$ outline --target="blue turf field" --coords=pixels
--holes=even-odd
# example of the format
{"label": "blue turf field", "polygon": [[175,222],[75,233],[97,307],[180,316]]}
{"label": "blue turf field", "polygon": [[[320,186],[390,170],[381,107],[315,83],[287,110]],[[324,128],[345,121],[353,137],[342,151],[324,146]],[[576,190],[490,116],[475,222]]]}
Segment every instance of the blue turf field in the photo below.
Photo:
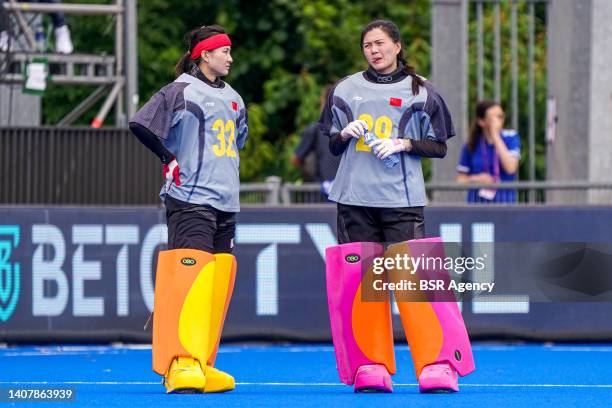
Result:
{"label": "blue turf field", "polygon": [[[327,345],[261,346],[257,345],[239,346],[231,345],[222,347],[218,359],[218,367],[233,374],[237,382],[236,390],[227,394],[185,395],[165,395],[157,377],[150,369],[151,349],[144,347],[71,346],[22,347],[0,349],[0,387],[49,387],[68,386],[76,388],[77,401],[61,406],[122,406],[132,408],[158,406],[171,407],[194,406],[289,406],[293,408],[305,406],[328,407],[354,406],[375,407],[505,407],[612,407],[612,346],[596,345],[523,345],[477,344],[473,347],[478,371],[461,380],[459,393],[447,395],[420,395],[418,391],[407,347],[397,347],[396,352],[398,374],[393,377],[395,392],[391,394],[353,394],[352,388],[339,384],[332,347]],[[58,406],[50,402],[37,407]],[[18,407],[27,405],[17,402]]]}

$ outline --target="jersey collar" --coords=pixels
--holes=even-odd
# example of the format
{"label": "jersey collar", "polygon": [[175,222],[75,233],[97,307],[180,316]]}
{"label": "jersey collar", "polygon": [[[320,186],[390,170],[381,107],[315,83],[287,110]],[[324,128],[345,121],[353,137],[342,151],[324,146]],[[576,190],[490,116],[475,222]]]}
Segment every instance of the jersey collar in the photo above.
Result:
{"label": "jersey collar", "polygon": [[370,82],[384,84],[394,83],[398,82],[402,80],[408,76],[403,70],[404,66],[400,61],[398,67],[398,68],[390,74],[381,74],[376,71],[373,67],[369,66],[368,67],[367,71],[364,72],[364,78]]}
{"label": "jersey collar", "polygon": [[212,82],[204,75],[196,64],[192,64],[192,68],[189,74],[194,77],[200,80],[210,86],[214,88],[222,88],[226,85],[225,84],[218,76],[214,82]]}

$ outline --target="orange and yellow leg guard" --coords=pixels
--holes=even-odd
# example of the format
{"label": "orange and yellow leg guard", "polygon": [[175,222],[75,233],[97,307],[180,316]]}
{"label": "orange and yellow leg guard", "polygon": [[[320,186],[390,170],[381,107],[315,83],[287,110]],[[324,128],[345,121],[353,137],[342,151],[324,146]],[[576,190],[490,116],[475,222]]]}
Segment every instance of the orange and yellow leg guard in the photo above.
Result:
{"label": "orange and yellow leg guard", "polygon": [[[396,291],[395,295],[401,318],[412,356],[417,377],[418,379],[423,368],[430,364],[447,362],[456,370],[459,375],[464,376],[475,370],[475,366],[468,334],[452,290],[432,291]],[[443,243],[440,238],[428,238],[430,239],[413,240],[391,245],[385,253],[385,258],[393,258],[407,256],[413,258],[445,259]],[[427,269],[413,267],[417,272],[413,274],[408,271],[390,271],[391,280],[398,282],[404,279],[415,283],[418,289],[420,280],[440,280],[445,282],[444,287],[448,289],[449,274],[442,266],[431,263]]]}
{"label": "orange and yellow leg guard", "polygon": [[362,276],[372,276],[366,272],[371,267],[373,258],[383,255],[383,248],[380,244],[363,242],[338,245],[326,248],[326,275],[329,313],[333,340],[336,356],[337,368],[342,382],[348,385],[353,385],[359,367],[376,364],[384,365],[390,374],[394,374],[396,370],[394,354],[390,304],[387,293],[382,293],[383,298],[372,301],[363,301],[361,289],[371,284]]}
{"label": "orange and yellow leg guard", "polygon": [[233,390],[235,387],[235,382],[232,376],[214,367],[216,359],[222,331],[228,309],[233,291],[237,266],[236,259],[232,254],[221,253],[215,255],[216,263],[213,296],[212,321],[212,328],[210,332],[210,347],[206,364],[206,383],[205,392],[221,392]]}
{"label": "orange and yellow leg guard", "polygon": [[234,381],[232,377],[212,367],[215,361],[219,340],[233,288],[236,268],[235,258],[228,254],[213,255],[202,251],[190,249],[178,249],[159,252],[155,292],[153,334],[153,371],[164,376],[167,392],[216,392],[234,389]]}

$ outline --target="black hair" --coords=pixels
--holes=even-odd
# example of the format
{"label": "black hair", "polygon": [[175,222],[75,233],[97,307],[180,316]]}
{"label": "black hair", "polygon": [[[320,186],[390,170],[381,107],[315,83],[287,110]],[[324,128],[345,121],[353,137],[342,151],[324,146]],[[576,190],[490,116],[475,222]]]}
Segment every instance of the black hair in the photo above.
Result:
{"label": "black hair", "polygon": [[424,82],[422,78],[417,75],[414,67],[410,66],[407,62],[404,53],[405,48],[401,40],[399,29],[392,21],[386,20],[375,20],[366,25],[362,30],[360,43],[362,48],[365,35],[374,29],[379,28],[385,32],[391,39],[395,43],[400,43],[401,47],[400,51],[397,56],[398,65],[402,64],[404,72],[412,77],[412,91],[413,95],[417,95],[419,92],[419,86],[424,86]]}
{"label": "black hair", "polygon": [[192,62],[191,53],[196,45],[207,38],[211,37],[218,34],[227,34],[224,28],[219,25],[212,25],[210,26],[203,26],[197,29],[190,31],[185,37],[185,42],[188,46],[188,50],[179,60],[175,67],[175,71],[177,76],[190,71],[193,63],[198,64],[201,62],[201,56]]}
{"label": "black hair", "polygon": [[467,142],[468,149],[473,152],[478,141],[482,134],[483,130],[479,124],[478,121],[486,118],[487,111],[491,108],[497,106],[502,106],[498,102],[491,100],[482,100],[477,103],[476,108],[476,117],[475,117],[471,127]]}

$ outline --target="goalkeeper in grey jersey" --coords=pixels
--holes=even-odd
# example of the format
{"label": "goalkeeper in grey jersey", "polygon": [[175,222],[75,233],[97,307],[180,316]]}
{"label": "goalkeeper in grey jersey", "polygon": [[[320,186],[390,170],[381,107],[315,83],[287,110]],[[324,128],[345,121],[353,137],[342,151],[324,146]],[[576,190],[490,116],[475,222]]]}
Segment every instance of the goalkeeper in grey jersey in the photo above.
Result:
{"label": "goalkeeper in grey jersey", "polygon": [[[356,391],[392,391],[390,375],[395,372],[390,307],[388,302],[364,302],[357,293],[362,290],[361,273],[369,267],[360,263],[385,253],[382,243],[402,243],[394,245],[395,252],[416,242],[432,242],[440,239],[425,239],[423,208],[427,203],[421,161],[422,157],[443,158],[446,154],[446,140],[455,135],[450,114],[442,98],[428,81],[417,75],[405,60],[398,27],[390,21],[378,20],[367,25],[362,31],[361,40],[362,51],[369,65],[368,70],[350,75],[339,81],[331,91],[319,122],[322,129],[330,138],[330,150],[336,155],[341,155],[341,162],[329,196],[330,200],[337,202],[337,230],[339,245],[326,250],[327,286],[333,337],[341,381],[354,386]],[[421,392],[458,390],[457,375],[465,375],[474,370],[471,348],[463,320],[455,302],[397,302],[409,343]],[[365,132],[375,135],[374,142],[365,142]],[[395,155],[397,165],[391,166],[384,161]],[[423,305],[428,305],[427,313],[423,313]]]}
{"label": "goalkeeper in grey jersey", "polygon": [[165,183],[160,194],[165,203],[168,228],[168,251],[160,251],[157,267],[154,304],[153,343],[153,370],[164,377],[164,384],[168,393],[224,392],[234,389],[235,382],[232,376],[214,367],[222,328],[232,293],[237,265],[232,252],[235,229],[235,213],[239,211],[239,150],[244,146],[248,133],[246,109],[240,94],[220,78],[228,74],[232,62],[230,38],[222,27],[214,25],[193,30],[188,36],[188,49],[177,65],[177,79],[160,90],[140,109],[130,123],[130,129],[164,164]]}

